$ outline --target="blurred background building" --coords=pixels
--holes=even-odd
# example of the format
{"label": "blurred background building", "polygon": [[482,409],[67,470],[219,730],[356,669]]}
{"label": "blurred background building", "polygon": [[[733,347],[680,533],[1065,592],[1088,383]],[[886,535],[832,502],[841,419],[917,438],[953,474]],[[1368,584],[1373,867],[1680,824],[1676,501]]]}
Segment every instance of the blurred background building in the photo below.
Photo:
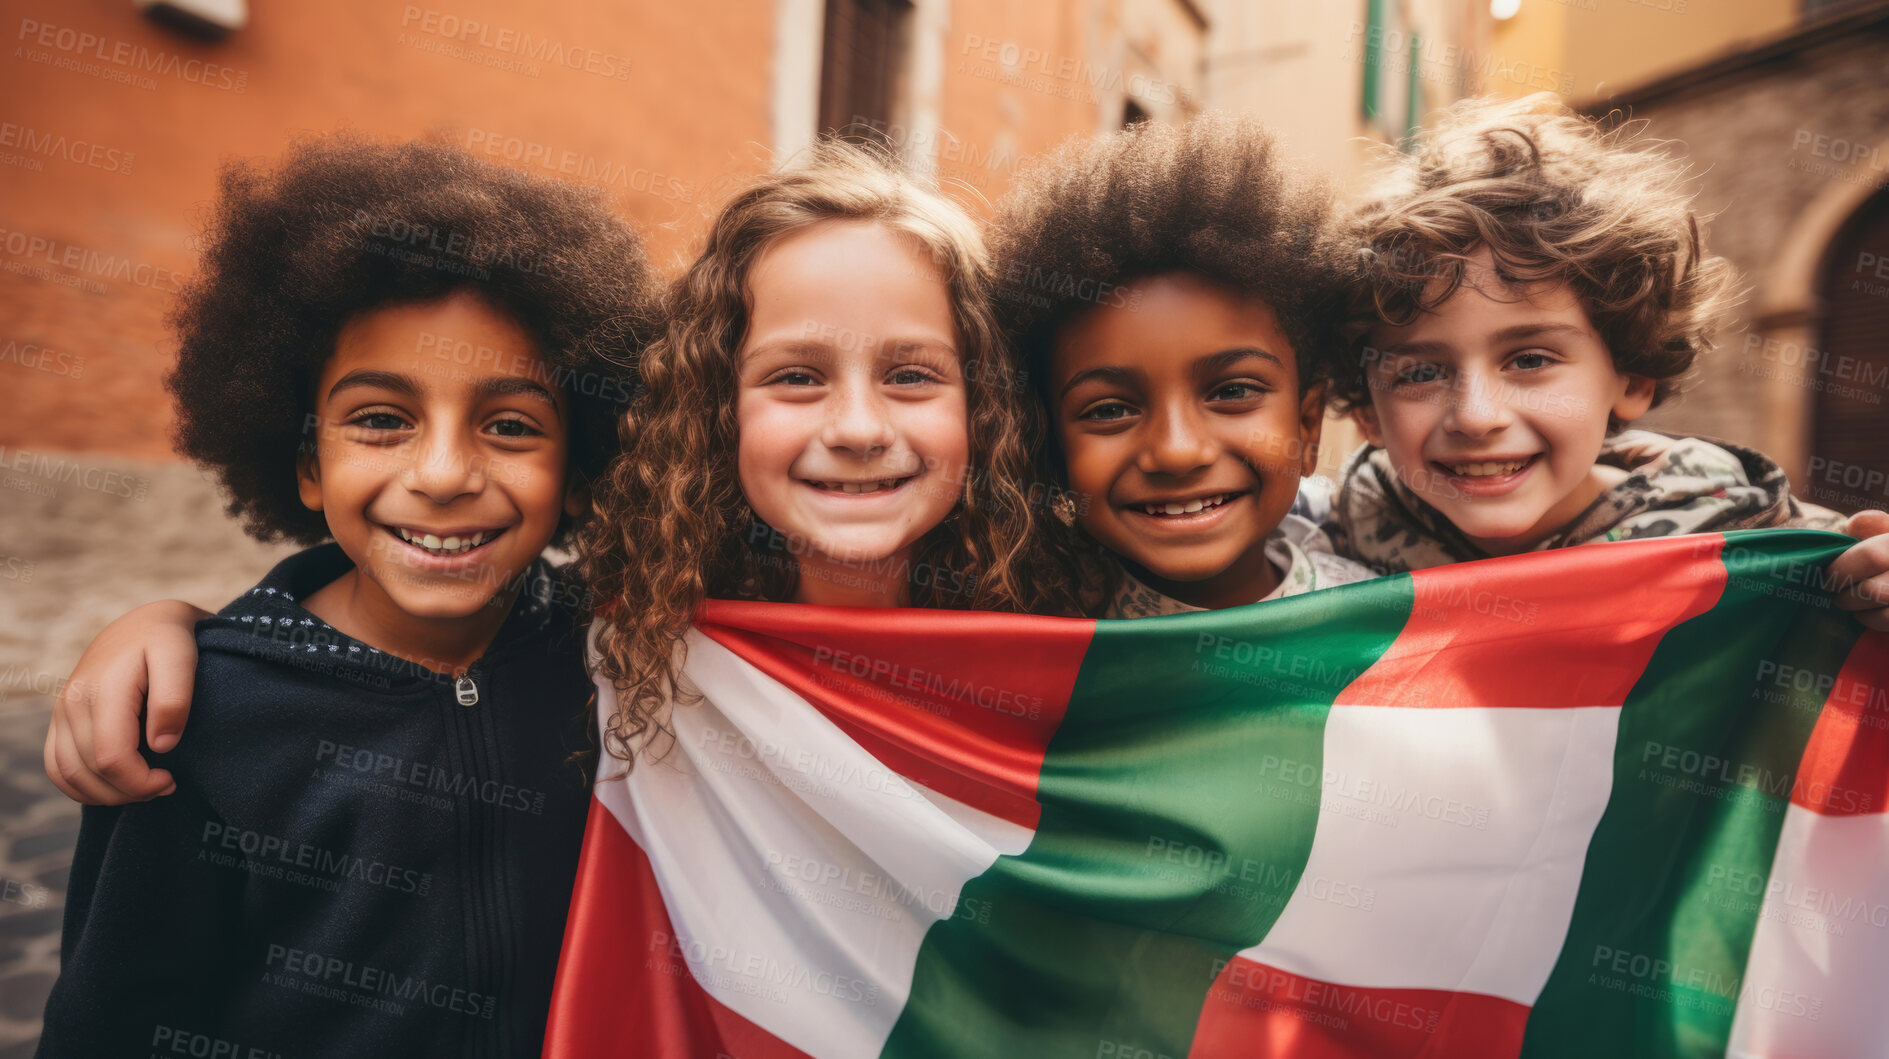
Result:
{"label": "blurred background building", "polygon": [[[532,173],[603,186],[670,272],[687,259],[727,186],[834,128],[883,139],[985,212],[1023,164],[1069,137],[1222,108],[1263,118],[1307,164],[1356,190],[1379,152],[1393,150],[1437,109],[1467,95],[1552,92],[1596,116],[1617,111],[1680,143],[1696,169],[1714,247],[1739,266],[1753,293],[1690,396],[1648,423],[1752,444],[1779,457],[1806,496],[1835,508],[1889,507],[1889,340],[1889,3],[1816,0],[956,0],[730,0],[720,3],[333,0],[247,7],[243,0],[0,0],[0,395],[0,817],[0,1057],[29,1054],[57,958],[56,929],[76,815],[39,774],[39,742],[57,685],[100,624],[137,602],[174,594],[214,607],[261,575],[279,551],[246,541],[223,515],[210,483],[169,457],[165,310],[193,263],[193,244],[226,159],[277,156],[296,135],[348,127],[381,137],[439,137]],[[1356,436],[1334,425],[1327,467]]]}

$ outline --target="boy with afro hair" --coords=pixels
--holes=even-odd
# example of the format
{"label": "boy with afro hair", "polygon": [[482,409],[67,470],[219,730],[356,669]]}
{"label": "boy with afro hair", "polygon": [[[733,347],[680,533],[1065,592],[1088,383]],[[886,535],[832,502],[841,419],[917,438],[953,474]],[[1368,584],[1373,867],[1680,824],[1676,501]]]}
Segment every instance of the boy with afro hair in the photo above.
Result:
{"label": "boy with afro hair", "polygon": [[1762,454],[1730,444],[1622,428],[1672,396],[1698,356],[1709,349],[1735,296],[1733,269],[1706,249],[1682,172],[1660,144],[1577,116],[1547,95],[1507,103],[1473,100],[1454,106],[1411,154],[1394,159],[1381,184],[1355,211],[1349,227],[1357,268],[1348,308],[1348,344],[1334,362],[1334,404],[1353,412],[1369,443],[1347,460],[1330,517],[1341,550],[1381,570],[1394,571],[1589,542],[1773,526],[1839,529],[1842,517],[1791,497],[1782,470]]}
{"label": "boy with afro hair", "polygon": [[1287,164],[1271,135],[1251,122],[1208,115],[1177,126],[1147,122],[1104,138],[1074,141],[1028,172],[1001,205],[996,237],[1001,314],[1051,423],[1048,474],[1067,490],[1071,515],[1101,573],[1097,610],[1106,617],[1123,618],[1234,606],[1364,579],[1370,572],[1337,556],[1314,524],[1290,513],[1301,477],[1314,468],[1324,409],[1325,346],[1332,340],[1344,274],[1333,243],[1331,198],[1324,186]]}
{"label": "boy with afro hair", "polygon": [[614,419],[629,395],[627,364],[646,325],[652,283],[639,238],[591,193],[486,164],[448,146],[329,138],[299,143],[277,170],[229,167],[199,274],[180,295],[178,366],[167,382],[178,406],[177,448],[215,473],[253,536],[311,544],[198,628],[191,732],[151,760],[169,770],[176,793],[150,802],[85,809],[66,905],[61,972],[47,1005],[39,1056],[201,1054],[511,1056],[539,1051],[586,811],[587,783],[568,758],[585,747],[581,599],[540,554],[586,510],[585,485],[614,454]]}

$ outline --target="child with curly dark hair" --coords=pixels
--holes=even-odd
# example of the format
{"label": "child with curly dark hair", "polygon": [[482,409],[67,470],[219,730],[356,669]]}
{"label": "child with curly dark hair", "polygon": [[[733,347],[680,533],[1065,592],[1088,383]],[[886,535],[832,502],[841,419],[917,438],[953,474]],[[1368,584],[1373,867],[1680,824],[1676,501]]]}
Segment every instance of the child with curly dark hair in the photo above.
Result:
{"label": "child with curly dark hair", "polygon": [[1328,523],[1339,550],[1383,572],[1601,541],[1778,526],[1842,529],[1842,516],[1792,498],[1782,469],[1760,453],[1726,443],[1622,428],[1672,396],[1698,356],[1709,350],[1735,294],[1733,269],[1706,249],[1683,172],[1662,145],[1626,126],[1609,131],[1544,95],[1512,102],[1466,101],[1451,109],[1412,153],[1394,158],[1381,185],[1354,210],[1349,238],[1356,260],[1344,345],[1333,361],[1335,405],[1352,411],[1369,443],[1347,460]]}
{"label": "child with curly dark hair", "polygon": [[1119,618],[1233,606],[1360,580],[1370,573],[1336,555],[1313,523],[1289,514],[1302,476],[1314,468],[1324,412],[1324,346],[1330,341],[1343,275],[1332,239],[1330,193],[1286,162],[1271,135],[1250,122],[1207,116],[1176,127],[1148,122],[1106,138],[1076,141],[1024,175],[999,210],[1000,309],[1051,421],[1050,470],[1069,491],[1071,517],[1101,554],[1100,613]]}
{"label": "child with curly dark hair", "polygon": [[178,450],[216,472],[252,536],[312,543],[195,631],[198,662],[190,739],[157,747],[176,794],[147,803],[86,808],[66,908],[62,971],[47,1006],[40,1056],[93,1056],[208,1048],[231,1054],[510,1056],[539,1050],[587,804],[586,778],[567,761],[583,745],[582,600],[540,554],[579,520],[590,482],[615,453],[614,421],[630,392],[627,366],[646,325],[651,280],[639,238],[592,194],[488,165],[448,146],[329,138],[299,143],[277,169],[228,168],[202,265],[174,317],[182,342],[169,386],[178,404]]}

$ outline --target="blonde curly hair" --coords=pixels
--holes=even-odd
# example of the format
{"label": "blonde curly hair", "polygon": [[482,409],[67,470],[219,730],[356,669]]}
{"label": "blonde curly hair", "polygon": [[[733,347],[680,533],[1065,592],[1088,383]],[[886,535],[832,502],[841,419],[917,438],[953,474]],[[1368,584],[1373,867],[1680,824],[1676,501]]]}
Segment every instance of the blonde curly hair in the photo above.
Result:
{"label": "blonde curly hair", "polygon": [[755,544],[758,519],[741,491],[737,470],[737,355],[749,321],[749,274],[763,251],[783,238],[825,221],[868,221],[912,237],[931,253],[949,285],[966,379],[971,472],[951,515],[918,541],[911,571],[954,571],[962,578],[911,577],[906,588],[913,606],[1077,614],[1076,569],[1056,543],[1057,521],[1048,506],[1030,495],[1043,433],[1040,415],[1014,384],[1016,373],[990,304],[991,269],[977,224],[960,207],[880,153],[832,139],[817,143],[804,164],[763,176],[733,196],[713,221],[706,247],[666,294],[666,326],[640,358],[641,393],[618,424],[624,451],[595,487],[592,518],[579,536],[584,573],[596,591],[600,669],[617,687],[617,713],[603,732],[608,752],[630,763],[637,749],[667,729],[664,704],[693,698],[678,682],[684,656],[680,644],[699,607],[708,598],[788,601],[794,595],[799,571],[790,554]]}

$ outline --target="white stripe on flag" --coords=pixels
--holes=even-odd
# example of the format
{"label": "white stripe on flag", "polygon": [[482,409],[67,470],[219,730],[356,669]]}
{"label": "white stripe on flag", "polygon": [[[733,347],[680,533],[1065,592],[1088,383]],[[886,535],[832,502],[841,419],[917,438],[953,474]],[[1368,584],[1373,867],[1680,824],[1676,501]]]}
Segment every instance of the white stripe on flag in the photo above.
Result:
{"label": "white stripe on flag", "polygon": [[1323,774],[1306,777],[1321,783],[1321,811],[1305,871],[1268,937],[1241,955],[1288,972],[1327,982],[1383,988],[1424,988],[1488,994],[1531,1006],[1547,981],[1566,936],[1589,842],[1610,795],[1619,708],[1409,708],[1341,705],[1331,709],[1325,728]]}
{"label": "white stripe on flag", "polygon": [[[809,703],[712,639],[691,630],[685,675],[705,700],[672,710],[675,745],[665,756],[639,761],[630,775],[598,783],[596,796],[644,851],[654,867],[676,939],[649,939],[648,950],[624,957],[682,964],[714,999],[787,1043],[819,1057],[877,1056],[907,998],[919,947],[931,923],[954,914],[963,883],[985,871],[1000,853],[1020,851],[1030,840],[1027,830],[917,788],[877,761]],[[599,713],[614,709],[614,693],[600,682]]]}
{"label": "white stripe on flag", "polygon": [[1823,815],[1794,804],[1787,807],[1769,878],[1723,872],[1707,877],[1708,893],[1735,908],[1757,906],[1759,916],[1726,1054],[1740,1056],[1856,1056],[1884,1054],[1889,1043],[1889,1006],[1880,993],[1889,979],[1889,822],[1889,815]]}

